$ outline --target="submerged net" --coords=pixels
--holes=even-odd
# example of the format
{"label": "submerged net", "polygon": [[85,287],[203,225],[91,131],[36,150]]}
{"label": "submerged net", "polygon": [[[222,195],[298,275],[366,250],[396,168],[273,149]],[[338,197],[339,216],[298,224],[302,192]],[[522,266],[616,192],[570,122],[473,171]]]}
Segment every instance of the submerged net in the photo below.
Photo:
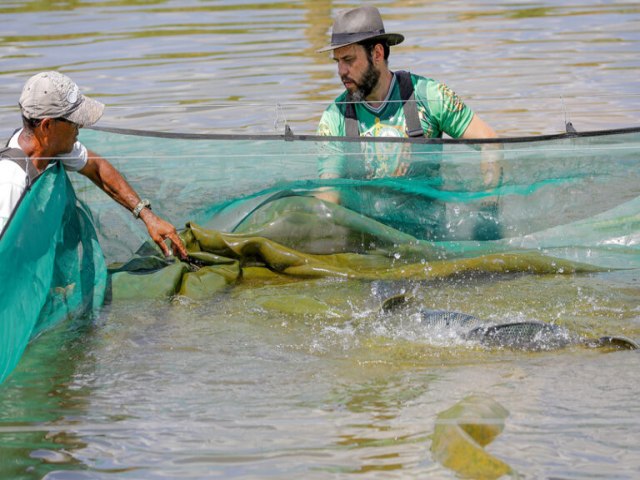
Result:
{"label": "submerged net", "polygon": [[[517,270],[528,264],[539,272],[538,264],[573,265],[572,270],[639,268],[640,210],[640,131],[632,130],[582,135],[512,139],[489,144],[375,139],[356,141],[316,138],[153,135],[128,131],[83,131],[82,138],[86,145],[111,160],[142,195],[153,199],[154,209],[180,227],[188,224],[198,229],[264,239],[307,255],[356,254],[386,259],[385,266],[438,261],[453,262],[490,255],[509,258]],[[95,214],[100,239],[108,259],[127,261],[147,238],[127,212],[118,209],[101,193],[79,181],[79,188]],[[339,203],[324,202],[316,197],[326,191],[336,194]],[[320,171],[341,170],[341,178],[319,179]],[[405,174],[392,177],[401,164]]]}
{"label": "submerged net", "polygon": [[[90,207],[100,247],[94,239],[87,212],[77,204],[63,172],[43,176],[31,192],[33,205],[43,204],[61,189],[64,193],[55,217],[23,206],[0,243],[4,279],[16,278],[13,293],[2,298],[13,323],[2,322],[4,365],[14,366],[27,340],[60,317],[101,302],[105,275],[100,246],[110,267],[108,298],[114,301],[147,298],[170,298],[174,293],[197,299],[210,298],[234,284],[284,278],[290,280],[327,276],[373,280],[433,279],[469,272],[571,273],[640,268],[640,129],[481,142],[393,139],[351,139],[285,136],[266,137],[165,134],[135,131],[84,129],[79,139],[90,149],[111,160],[142,197],[150,198],[155,211],[178,227],[191,255],[188,263],[166,258],[149,242],[144,226],[81,175],[71,175],[76,194]],[[15,250],[16,237],[29,238],[36,230],[42,242],[56,234],[70,247],[60,253],[54,243],[44,252],[32,247]],[[16,300],[33,289],[34,278],[45,279],[37,287],[41,299],[30,308]],[[59,305],[55,292],[68,291],[63,315],[43,304]],[[29,327],[13,330],[19,316],[29,314]],[[24,267],[31,263],[47,263],[47,274]],[[75,277],[58,279],[60,271]],[[324,173],[338,178],[319,178]]]}

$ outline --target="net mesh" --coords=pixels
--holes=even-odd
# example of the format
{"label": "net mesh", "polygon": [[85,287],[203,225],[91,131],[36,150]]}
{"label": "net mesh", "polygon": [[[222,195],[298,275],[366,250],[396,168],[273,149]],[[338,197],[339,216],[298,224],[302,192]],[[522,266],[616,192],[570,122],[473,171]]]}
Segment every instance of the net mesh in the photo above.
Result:
{"label": "net mesh", "polygon": [[111,160],[141,196],[151,199],[154,211],[178,226],[190,254],[190,262],[165,259],[148,239],[144,226],[81,175],[72,175],[72,184],[59,166],[48,170],[28,192],[0,241],[0,266],[3,281],[0,379],[12,370],[29,340],[61,319],[87,313],[107,299],[166,298],[176,294],[205,299],[238,282],[285,277],[290,279],[329,276],[370,279],[427,279],[469,272],[517,272],[550,273],[591,272],[640,267],[640,133],[638,129],[487,142],[431,141],[375,138],[357,140],[286,135],[269,137],[164,134],[135,131],[83,129],[80,139],[88,148]]}
{"label": "net mesh", "polygon": [[30,339],[49,327],[64,319],[82,316],[102,305],[107,279],[105,262],[88,210],[76,197],[72,186],[66,174],[58,164],[40,176],[23,198],[9,223],[3,232],[0,242],[0,276],[2,283],[0,334],[0,382],[4,379],[16,365]]}
{"label": "net mesh", "polygon": [[[317,138],[271,139],[195,135],[189,138],[86,130],[81,136],[86,145],[111,160],[142,195],[153,199],[154,210],[180,227],[189,223],[220,232],[257,235],[309,253],[367,252],[381,248],[421,247],[444,260],[488,253],[540,254],[602,268],[638,268],[640,132],[633,130],[617,133],[574,136],[562,135],[541,140],[519,139],[490,144],[453,142],[423,143],[377,139],[359,142]],[[108,259],[127,260],[145,239],[145,233],[127,212],[115,206],[106,196],[80,179],[77,189],[94,211],[98,233]],[[341,178],[318,178],[326,164],[341,164]],[[326,192],[334,194],[335,203],[318,200]],[[393,177],[399,167],[405,173]]]}

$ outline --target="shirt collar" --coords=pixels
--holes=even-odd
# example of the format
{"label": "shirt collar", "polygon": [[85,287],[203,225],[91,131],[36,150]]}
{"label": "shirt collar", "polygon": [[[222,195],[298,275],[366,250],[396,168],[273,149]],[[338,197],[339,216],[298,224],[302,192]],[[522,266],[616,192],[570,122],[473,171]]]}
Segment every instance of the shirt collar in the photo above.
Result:
{"label": "shirt collar", "polygon": [[365,101],[363,103],[366,108],[373,113],[379,115],[386,106],[391,96],[396,84],[396,77],[395,73],[393,73],[389,88],[386,96],[378,108],[375,108]]}

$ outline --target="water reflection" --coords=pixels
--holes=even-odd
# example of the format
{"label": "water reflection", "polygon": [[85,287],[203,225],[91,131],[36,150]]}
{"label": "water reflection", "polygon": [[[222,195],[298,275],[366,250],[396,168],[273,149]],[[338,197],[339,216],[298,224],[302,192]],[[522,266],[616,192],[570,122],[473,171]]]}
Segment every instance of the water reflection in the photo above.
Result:
{"label": "water reflection", "polygon": [[[299,133],[313,133],[322,110],[342,89],[329,55],[314,52],[327,43],[335,12],[346,5],[334,1],[264,2],[197,2],[193,0],[55,2],[14,0],[0,7],[6,26],[0,42],[0,55],[4,67],[0,77],[0,117],[3,137],[9,134],[17,119],[16,102],[24,80],[36,71],[56,68],[70,74],[88,92],[109,104],[103,125],[176,131],[269,133],[281,131],[284,119]],[[447,83],[503,135],[558,133],[570,119],[579,130],[637,125],[640,115],[640,98],[634,87],[640,64],[637,56],[640,26],[640,8],[621,1],[604,4],[586,0],[581,4],[497,5],[434,1],[418,4],[409,0],[379,3],[387,29],[403,33],[407,41],[392,50],[391,69],[406,69]]]}
{"label": "water reflection", "polygon": [[86,444],[74,430],[72,425],[82,426],[78,420],[87,410],[93,390],[92,376],[77,370],[79,364],[91,370],[91,358],[87,354],[88,347],[91,343],[93,327],[78,321],[72,324],[66,323],[48,332],[29,346],[17,368],[3,384],[0,396],[0,409],[2,416],[0,423],[0,442],[3,454],[0,458],[0,471],[3,477],[12,479],[31,478],[37,473],[40,478],[47,473],[60,469],[63,464],[65,470],[83,469],[83,465],[69,453],[86,447]]}
{"label": "water reflection", "polygon": [[[122,476],[255,478],[261,476],[319,478],[388,474],[424,478],[454,475],[434,464],[428,449],[436,415],[473,392],[487,392],[510,411],[509,421],[494,446],[502,459],[530,478],[633,478],[640,465],[637,389],[634,376],[640,366],[640,357],[624,352],[606,354],[578,349],[538,355],[445,348],[414,335],[407,317],[390,324],[377,320],[368,285],[308,281],[286,291],[276,285],[241,289],[207,302],[176,305],[135,304],[104,312],[95,328],[69,333],[68,325],[40,337],[0,391],[0,475],[10,478],[41,478],[53,470],[69,479],[76,469],[95,479]],[[285,117],[297,133],[313,133],[322,110],[342,90],[331,59],[314,51],[325,45],[336,10],[347,5],[336,1],[258,2],[175,0],[28,1],[2,1],[3,35],[0,39],[0,135],[7,136],[19,122],[16,104],[23,81],[36,71],[55,68],[70,74],[86,92],[109,104],[102,125],[174,131],[272,133]],[[404,33],[408,39],[392,51],[391,68],[405,68],[446,82],[503,134],[558,133],[569,118],[579,130],[634,125],[640,120],[637,79],[640,68],[640,7],[628,2],[544,2],[533,5],[411,0],[379,3],[388,30]],[[615,332],[638,338],[638,275],[637,271],[586,276],[518,276],[466,278],[420,284],[418,291],[425,306],[466,311],[488,319],[529,318],[558,323],[590,337]],[[296,299],[310,296],[322,313],[296,316]],[[160,193],[168,204],[178,191],[176,184]],[[540,293],[553,290],[553,299]]]}

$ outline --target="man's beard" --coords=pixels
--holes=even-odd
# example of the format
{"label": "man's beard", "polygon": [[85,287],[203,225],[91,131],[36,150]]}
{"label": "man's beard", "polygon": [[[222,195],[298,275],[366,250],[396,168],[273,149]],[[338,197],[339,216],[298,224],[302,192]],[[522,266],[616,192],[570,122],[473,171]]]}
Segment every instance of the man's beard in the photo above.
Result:
{"label": "man's beard", "polygon": [[380,71],[376,69],[371,61],[369,61],[367,70],[364,72],[362,80],[358,83],[354,81],[354,83],[357,87],[355,92],[351,93],[351,96],[354,101],[364,101],[368,95],[369,96],[378,83],[380,76]]}

